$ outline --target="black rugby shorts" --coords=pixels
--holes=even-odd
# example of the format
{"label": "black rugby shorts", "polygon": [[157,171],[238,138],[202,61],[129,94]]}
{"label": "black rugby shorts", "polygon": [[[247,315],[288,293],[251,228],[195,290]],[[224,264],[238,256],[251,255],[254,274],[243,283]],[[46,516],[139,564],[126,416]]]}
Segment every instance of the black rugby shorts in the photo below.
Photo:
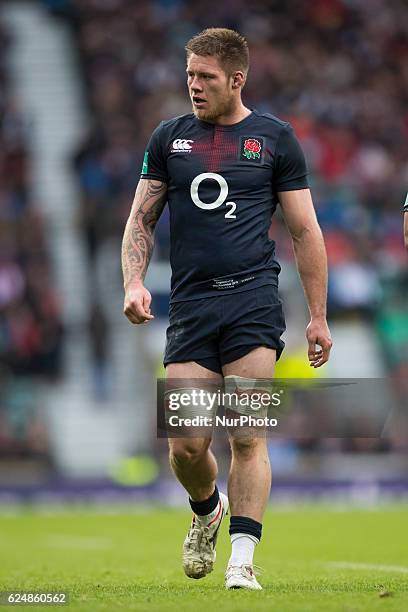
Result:
{"label": "black rugby shorts", "polygon": [[170,363],[193,361],[217,373],[222,373],[222,366],[242,357],[258,346],[264,346],[275,349],[278,360],[285,345],[281,337],[286,328],[282,305],[278,292],[278,288],[272,285],[265,285],[260,287],[237,293],[169,304],[169,326],[166,333],[166,344],[163,362],[165,366]]}

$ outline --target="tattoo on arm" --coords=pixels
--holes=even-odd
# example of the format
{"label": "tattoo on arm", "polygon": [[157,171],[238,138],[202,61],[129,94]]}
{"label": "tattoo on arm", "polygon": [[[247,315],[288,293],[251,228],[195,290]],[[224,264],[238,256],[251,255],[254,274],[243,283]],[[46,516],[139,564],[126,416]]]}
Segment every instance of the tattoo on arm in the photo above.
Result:
{"label": "tattoo on arm", "polygon": [[167,200],[167,184],[156,180],[140,179],[137,189],[131,212],[125,228],[122,245],[122,266],[125,289],[132,280],[138,279],[143,282],[153,249],[154,239],[154,229]]}

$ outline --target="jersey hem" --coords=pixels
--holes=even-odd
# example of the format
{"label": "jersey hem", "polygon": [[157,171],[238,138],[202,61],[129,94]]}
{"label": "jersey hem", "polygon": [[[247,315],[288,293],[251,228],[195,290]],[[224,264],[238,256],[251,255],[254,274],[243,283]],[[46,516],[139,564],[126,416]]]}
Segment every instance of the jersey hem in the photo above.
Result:
{"label": "jersey hem", "polygon": [[308,183],[307,182],[300,185],[298,184],[292,184],[288,183],[280,186],[275,186],[275,188],[276,192],[291,191],[299,190],[304,189],[309,189],[310,187]]}
{"label": "jersey hem", "polygon": [[200,299],[208,299],[221,297],[227,295],[235,294],[253,290],[263,286],[270,285],[276,288],[279,286],[277,281],[263,280],[263,281],[255,284],[250,287],[247,286],[233,289],[227,289],[218,291],[217,293],[213,292],[208,292],[192,297],[193,296],[181,297],[174,297],[170,296],[169,304],[180,302],[194,301]]}

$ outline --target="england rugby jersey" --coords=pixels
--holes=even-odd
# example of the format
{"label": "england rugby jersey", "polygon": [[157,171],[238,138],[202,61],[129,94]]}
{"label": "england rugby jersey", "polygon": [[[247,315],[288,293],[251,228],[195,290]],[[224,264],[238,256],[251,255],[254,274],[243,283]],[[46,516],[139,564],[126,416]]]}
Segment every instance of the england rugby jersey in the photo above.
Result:
{"label": "england rugby jersey", "polygon": [[167,183],[170,224],[171,302],[177,302],[238,292],[268,284],[277,285],[280,267],[274,256],[276,243],[267,237],[271,219],[278,202],[277,192],[308,188],[307,171],[303,153],[290,124],[268,114],[262,114],[253,110],[249,116],[234,125],[219,126],[197,119],[193,113],[162,122],[152,134],[145,153],[141,178],[159,180]]}

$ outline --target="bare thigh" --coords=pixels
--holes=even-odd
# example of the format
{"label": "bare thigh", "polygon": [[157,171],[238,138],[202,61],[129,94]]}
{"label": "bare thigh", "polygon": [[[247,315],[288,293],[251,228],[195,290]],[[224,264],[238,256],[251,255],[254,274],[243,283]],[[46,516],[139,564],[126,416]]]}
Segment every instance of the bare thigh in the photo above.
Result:
{"label": "bare thigh", "polygon": [[222,369],[224,376],[232,375],[245,377],[248,378],[272,378],[274,374],[276,359],[276,350],[267,347],[261,346],[252,350],[242,357],[234,361],[224,365]]}
{"label": "bare thigh", "polygon": [[201,378],[214,380],[216,382],[221,383],[223,378],[222,375],[208,369],[193,361],[188,361],[190,362],[171,363],[166,366],[166,378],[172,378],[197,379]]}

